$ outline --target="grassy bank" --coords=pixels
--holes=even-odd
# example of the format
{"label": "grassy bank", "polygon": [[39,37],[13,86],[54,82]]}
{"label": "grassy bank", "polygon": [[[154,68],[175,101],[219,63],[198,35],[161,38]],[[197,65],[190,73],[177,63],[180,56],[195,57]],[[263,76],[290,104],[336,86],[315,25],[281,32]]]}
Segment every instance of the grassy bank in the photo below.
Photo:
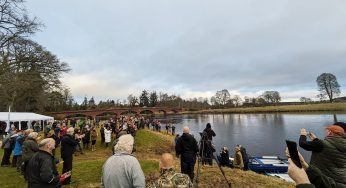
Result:
{"label": "grassy bank", "polygon": [[292,105],[273,106],[257,107],[248,107],[238,108],[216,109],[212,109],[193,111],[185,111],[181,113],[185,114],[189,114],[210,113],[267,113],[288,112],[346,112],[346,103],[322,103],[320,104],[314,104]]}
{"label": "grassy bank", "polygon": [[[167,135],[162,133],[152,132],[148,130],[142,130],[137,132],[136,141],[136,156],[139,160],[148,182],[152,181],[160,175],[158,171],[159,165],[158,161],[162,153],[167,152],[174,154],[173,136]],[[110,148],[103,148],[98,139],[97,146],[97,150],[94,152],[86,149],[85,154],[74,157],[73,170],[73,174],[72,176],[73,182],[70,187],[82,187],[80,188],[96,187],[100,187],[100,182],[102,166],[107,158],[111,155]],[[246,172],[235,169],[226,168],[225,170],[227,178],[231,181],[233,187],[294,187],[294,185],[278,179],[269,177],[251,172]],[[199,187],[225,187],[224,181],[220,171],[216,166],[211,167],[205,167],[201,168],[200,181]],[[0,167],[0,177],[1,187],[27,187],[23,177],[16,172],[15,168],[5,167]],[[180,163],[178,158],[175,165],[177,171],[180,171]],[[56,156],[60,158],[60,148],[58,148]],[[3,151],[1,148],[0,152],[0,156],[3,157]],[[59,166],[59,173],[61,171],[62,166]]]}

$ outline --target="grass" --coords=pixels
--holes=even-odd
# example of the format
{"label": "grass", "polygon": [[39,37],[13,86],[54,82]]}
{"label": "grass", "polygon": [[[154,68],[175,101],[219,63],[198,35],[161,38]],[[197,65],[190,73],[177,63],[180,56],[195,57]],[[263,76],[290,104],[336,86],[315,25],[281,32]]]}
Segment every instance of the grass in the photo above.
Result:
{"label": "grass", "polygon": [[[173,153],[174,149],[173,143],[174,137],[166,134],[154,132],[147,130],[141,130],[137,132],[136,139],[136,156],[139,161],[148,183],[156,179],[159,175],[159,163],[158,161],[162,153],[167,152]],[[72,176],[73,183],[69,186],[64,187],[88,188],[100,187],[100,183],[102,167],[105,161],[111,154],[110,148],[105,148],[100,145],[99,139],[97,142],[97,150],[94,152],[86,150],[84,155],[79,155],[74,158]],[[228,168],[224,170],[229,181],[232,183],[233,187],[283,187],[294,187],[294,184],[288,183],[282,180],[254,173],[255,172],[245,172],[240,170]],[[219,169],[215,165],[211,167],[202,167],[201,170],[199,187],[225,187],[224,180]],[[12,188],[17,188],[28,187],[22,176],[19,175],[14,168],[6,167],[0,167],[0,177],[1,187]],[[175,167],[179,173],[180,170],[180,164],[179,159],[175,159]],[[55,156],[60,157],[60,148],[58,148]],[[0,156],[3,157],[3,151],[1,148],[0,152]],[[57,169],[61,172],[62,165]]]}
{"label": "grass", "polygon": [[181,113],[184,113],[189,114],[210,113],[257,113],[290,112],[345,112],[346,110],[346,103],[321,103],[319,104],[313,104],[291,105],[282,105],[276,106],[254,107],[246,107],[238,108],[216,109],[211,109],[195,111],[186,111]]}

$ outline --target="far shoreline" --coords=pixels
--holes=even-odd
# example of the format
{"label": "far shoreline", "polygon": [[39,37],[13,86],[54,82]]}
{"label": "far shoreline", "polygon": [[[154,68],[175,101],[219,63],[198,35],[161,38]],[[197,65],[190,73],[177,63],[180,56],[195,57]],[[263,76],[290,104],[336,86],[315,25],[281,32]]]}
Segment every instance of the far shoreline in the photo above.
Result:
{"label": "far shoreline", "polygon": [[346,113],[346,103],[320,103],[318,104],[313,104],[291,105],[279,105],[275,106],[253,107],[242,107],[232,108],[216,109],[194,110],[189,110],[183,111],[179,114],[243,114],[266,113],[310,113],[308,114],[315,113],[341,114]]}

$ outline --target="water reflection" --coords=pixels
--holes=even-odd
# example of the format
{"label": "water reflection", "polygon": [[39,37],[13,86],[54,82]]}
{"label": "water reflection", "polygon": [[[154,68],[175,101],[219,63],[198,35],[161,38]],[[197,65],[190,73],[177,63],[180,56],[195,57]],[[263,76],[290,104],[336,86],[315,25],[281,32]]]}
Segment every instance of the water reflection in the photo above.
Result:
{"label": "water reflection", "polygon": [[[313,132],[320,138],[324,138],[324,127],[329,124],[333,123],[335,119],[333,114],[281,114],[279,113],[275,114],[201,114],[193,115],[167,116],[167,120],[176,123],[176,133],[181,134],[183,126],[189,126],[192,134],[199,140],[200,138],[198,133],[202,132],[208,122],[210,122],[217,136],[213,140],[218,151],[223,146],[228,146],[232,152],[235,145],[240,144],[246,147],[249,153],[254,156],[269,155],[275,155],[284,156],[285,143],[285,139],[289,139],[298,142],[300,132],[300,128],[305,128],[309,131]],[[346,121],[346,114],[338,114],[338,121]],[[310,158],[309,152],[305,152],[301,150],[304,157],[308,159]]]}

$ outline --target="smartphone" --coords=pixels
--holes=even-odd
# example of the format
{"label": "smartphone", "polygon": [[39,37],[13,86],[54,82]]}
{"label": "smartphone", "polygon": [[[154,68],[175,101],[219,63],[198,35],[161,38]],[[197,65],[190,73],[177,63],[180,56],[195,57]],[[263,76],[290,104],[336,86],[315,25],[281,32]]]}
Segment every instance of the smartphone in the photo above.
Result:
{"label": "smartphone", "polygon": [[286,140],[286,144],[288,148],[291,160],[294,162],[297,167],[302,168],[302,165],[301,165],[298,153],[297,146],[296,142],[288,140]]}

